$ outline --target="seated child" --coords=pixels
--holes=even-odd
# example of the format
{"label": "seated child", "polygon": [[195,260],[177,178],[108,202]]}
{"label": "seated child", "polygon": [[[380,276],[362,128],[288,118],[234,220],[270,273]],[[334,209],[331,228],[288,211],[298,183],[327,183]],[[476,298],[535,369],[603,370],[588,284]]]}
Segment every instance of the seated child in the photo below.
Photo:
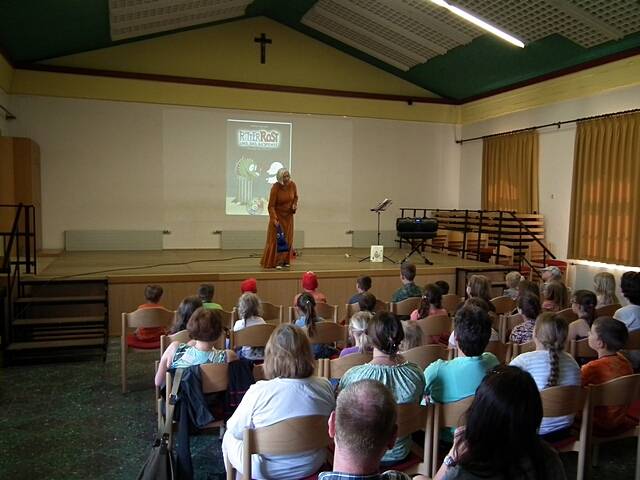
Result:
{"label": "seated child", "polygon": [[509,340],[513,343],[522,344],[531,341],[533,336],[534,327],[541,310],[540,302],[538,297],[530,293],[526,293],[518,297],[517,310],[523,319],[523,323],[515,326],[511,332]]}
{"label": "seated child", "polygon": [[[490,310],[487,303],[482,298],[476,297],[472,297],[465,302],[463,306],[474,306],[479,308],[485,311],[489,317],[490,325],[492,325],[493,317],[494,313]],[[455,327],[450,335],[448,340],[448,344],[449,348],[457,348],[457,343],[455,331]],[[498,341],[500,338],[498,332],[492,327],[490,327],[490,336],[489,341]]]}
{"label": "seated child", "polygon": [[213,284],[201,284],[198,290],[198,295],[202,302],[204,308],[212,310],[215,309],[224,309],[220,304],[213,302],[215,288]]}
{"label": "seated child", "polygon": [[240,286],[241,292],[242,293],[252,293],[257,294],[257,280],[254,278],[248,278],[243,281],[242,281]]}
{"label": "seated child", "polygon": [[370,343],[367,334],[368,323],[372,316],[371,312],[365,311],[361,311],[355,313],[351,318],[349,324],[349,333],[353,341],[354,346],[345,348],[340,353],[340,358],[354,353],[362,353],[371,351]]}
{"label": "seated child", "polygon": [[359,276],[356,281],[356,287],[357,293],[355,294],[349,299],[348,304],[353,304],[358,303],[360,299],[364,293],[369,291],[372,285],[372,281],[371,277],[367,276]]}
{"label": "seated child", "polygon": [[[564,350],[568,329],[566,321],[550,312],[540,314],[535,324],[533,336],[536,347],[535,351],[523,353],[512,360],[510,365],[516,366],[530,373],[537,385],[539,390],[555,386],[580,385],[580,368],[572,356]],[[558,417],[544,417],[540,426],[539,432],[542,436],[565,429],[573,423],[574,415]]]}
{"label": "seated child", "polygon": [[358,303],[360,311],[364,312],[368,312],[375,315],[375,309],[377,301],[376,297],[372,293],[368,292],[364,292],[359,298]]}
{"label": "seated child", "polygon": [[[620,352],[628,338],[628,331],[624,323],[609,317],[600,317],[595,320],[590,330],[588,343],[598,354],[598,359],[593,360],[581,367],[582,386],[601,384],[619,377],[633,374],[631,363]],[[605,435],[623,426],[627,420],[627,409],[623,406],[601,406],[594,409],[593,421],[594,433]]]}
{"label": "seated child", "polygon": [[198,296],[188,296],[182,300],[176,312],[173,325],[172,326],[169,333],[174,334],[184,330],[186,330],[188,321],[196,310],[202,306],[202,302]]}
{"label": "seated child", "polygon": [[[239,320],[236,321],[233,327],[233,331],[235,332],[254,325],[264,324],[266,323],[260,315],[260,299],[255,293],[243,293],[239,299],[238,304],[238,312]],[[264,360],[264,347],[258,347],[242,346],[239,353],[240,357],[252,360]]]}
{"label": "seated child", "polygon": [[596,294],[598,301],[598,307],[600,307],[620,303],[616,293],[616,281],[614,276],[608,272],[599,272],[594,277],[594,291]]}
{"label": "seated child", "polygon": [[[158,348],[161,335],[166,334],[166,329],[163,327],[141,327],[136,329],[133,335],[137,341],[135,347],[138,348],[146,348],[146,346],[140,344],[140,342],[147,343],[149,344],[149,348]],[[145,288],[144,295],[146,303],[139,305],[138,309],[160,309],[167,310],[159,304],[163,294],[163,288],[159,285],[147,285]]]}
{"label": "seated child", "polygon": [[571,306],[573,311],[579,318],[569,324],[568,337],[567,341],[586,339],[589,335],[591,327],[595,319],[595,314],[597,303],[597,297],[593,292],[586,290],[578,290],[572,295],[571,302]]}
{"label": "seated child", "polygon": [[640,272],[628,271],[623,274],[621,280],[621,288],[623,296],[629,301],[629,304],[620,308],[614,313],[613,317],[626,325],[629,333],[640,329]]}
{"label": "seated child", "polygon": [[[316,303],[313,296],[308,293],[304,293],[297,297],[296,309],[299,316],[294,325],[302,328],[306,327],[307,335],[311,341],[315,335],[317,323],[325,320],[317,316],[315,309]],[[329,358],[338,352],[329,344],[311,344],[315,359],[324,358]]]}
{"label": "seated child", "polygon": [[401,353],[416,347],[423,345],[424,336],[422,330],[417,323],[410,321],[402,321],[402,325],[404,333],[404,338],[400,345],[400,351]]}
{"label": "seated child", "polygon": [[543,297],[542,310],[552,312],[558,312],[566,308],[568,292],[566,287],[563,283],[553,280],[543,285],[542,295]]}
{"label": "seated child", "polygon": [[214,346],[224,332],[220,312],[202,307],[197,309],[188,321],[187,328],[191,337],[195,342],[192,346],[186,343],[172,342],[162,355],[155,378],[155,385],[159,387],[164,384],[166,373],[169,369],[180,368],[210,363],[224,363],[236,360],[238,356],[231,350],[217,350]]}
{"label": "seated child", "polygon": [[293,305],[296,306],[298,302],[300,296],[305,293],[312,296],[315,303],[327,303],[327,300],[325,294],[317,290],[319,285],[317,276],[313,271],[308,271],[303,274],[302,278],[302,282],[303,292],[297,294],[294,298]]}
{"label": "seated child", "polygon": [[511,271],[505,275],[505,282],[507,286],[503,293],[503,295],[507,296],[516,301],[518,297],[518,288],[519,284],[523,278],[519,272],[515,271]]}
{"label": "seated child", "polygon": [[[487,311],[473,304],[465,304],[456,313],[454,320],[454,330],[459,346],[460,356],[448,361],[437,360],[429,365],[424,372],[425,384],[425,399],[432,403],[451,403],[473,395],[488,371],[499,364],[498,360],[492,353],[484,352],[491,336],[491,323]],[[450,442],[453,437],[451,429],[443,436]]]}
{"label": "seated child", "polygon": [[439,287],[443,296],[448,294],[450,289],[450,288],[449,284],[445,281],[441,280],[435,282],[435,285]]}
{"label": "seated child", "polygon": [[410,316],[410,320],[416,320],[427,317],[431,315],[448,315],[448,313],[442,306],[442,294],[440,288],[434,284],[427,284],[424,288],[419,308],[413,311]]}
{"label": "seated child", "polygon": [[400,267],[400,279],[403,285],[395,292],[394,292],[391,298],[391,302],[397,303],[403,300],[414,297],[422,297],[422,291],[414,282],[416,274],[416,266],[408,262],[403,262]]}

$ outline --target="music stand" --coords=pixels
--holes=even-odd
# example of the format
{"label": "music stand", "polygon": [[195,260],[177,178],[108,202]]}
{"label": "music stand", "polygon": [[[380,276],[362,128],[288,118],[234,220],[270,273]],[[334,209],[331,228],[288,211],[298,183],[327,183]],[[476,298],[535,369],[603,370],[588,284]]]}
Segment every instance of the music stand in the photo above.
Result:
{"label": "music stand", "polygon": [[[381,213],[385,211],[392,203],[391,199],[385,198],[382,202],[375,207],[369,210],[373,212],[377,213],[377,245],[380,245],[381,238],[380,225],[380,217]],[[394,264],[396,263],[395,261],[383,254],[383,262],[386,260]],[[367,261],[371,259],[371,255],[369,255],[359,260],[359,262]]]}

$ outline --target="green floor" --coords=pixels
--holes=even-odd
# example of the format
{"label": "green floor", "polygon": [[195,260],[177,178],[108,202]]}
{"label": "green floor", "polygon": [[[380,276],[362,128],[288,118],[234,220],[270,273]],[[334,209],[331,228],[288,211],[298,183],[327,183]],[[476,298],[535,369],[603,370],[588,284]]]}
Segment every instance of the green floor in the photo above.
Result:
{"label": "green floor", "polygon": [[[153,364],[156,354],[136,354],[131,356],[129,369],[130,393],[122,395],[120,391],[119,346],[115,341],[110,347],[106,363],[96,360],[5,368],[0,370],[0,479],[131,479],[135,477],[149,450],[154,436],[156,424],[153,383]],[[636,442],[629,439],[613,443],[601,450],[600,465],[594,471],[593,479],[610,480],[634,479]],[[197,479],[223,479],[224,472],[218,436],[207,435],[192,438],[192,451]],[[575,478],[576,453],[562,454],[568,479]]]}

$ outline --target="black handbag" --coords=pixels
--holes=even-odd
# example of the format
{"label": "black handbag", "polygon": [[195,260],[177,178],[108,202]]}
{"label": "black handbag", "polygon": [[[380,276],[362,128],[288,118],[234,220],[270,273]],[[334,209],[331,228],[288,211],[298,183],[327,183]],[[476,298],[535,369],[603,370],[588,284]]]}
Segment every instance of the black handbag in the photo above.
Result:
{"label": "black handbag", "polygon": [[176,400],[184,369],[178,368],[175,373],[170,398],[169,405],[165,417],[165,421],[164,425],[159,425],[158,439],[155,440],[150,453],[137,476],[137,480],[176,480],[178,477],[178,469],[176,459],[169,440],[171,431]]}

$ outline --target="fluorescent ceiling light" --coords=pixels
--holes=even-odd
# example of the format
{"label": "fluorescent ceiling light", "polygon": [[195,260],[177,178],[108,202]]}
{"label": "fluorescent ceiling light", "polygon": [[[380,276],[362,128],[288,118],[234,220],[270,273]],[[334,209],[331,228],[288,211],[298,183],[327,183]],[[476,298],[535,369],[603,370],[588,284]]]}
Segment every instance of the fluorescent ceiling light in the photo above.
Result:
{"label": "fluorescent ceiling light", "polygon": [[518,39],[504,32],[460,8],[450,4],[444,0],[431,0],[431,2],[448,10],[454,14],[459,16],[464,19],[512,44],[521,48],[524,48],[524,43]]}

